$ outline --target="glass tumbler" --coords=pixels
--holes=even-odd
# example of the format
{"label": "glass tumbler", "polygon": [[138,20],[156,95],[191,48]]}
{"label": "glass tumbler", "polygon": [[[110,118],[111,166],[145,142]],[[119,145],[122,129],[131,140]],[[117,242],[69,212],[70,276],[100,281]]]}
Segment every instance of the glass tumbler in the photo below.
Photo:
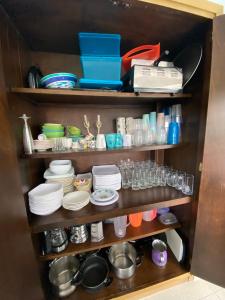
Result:
{"label": "glass tumbler", "polygon": [[139,190],[140,188],[140,186],[141,172],[138,168],[134,168],[133,170],[132,177],[132,190]]}
{"label": "glass tumbler", "polygon": [[176,181],[176,185],[175,187],[176,189],[181,191],[184,185],[185,177],[185,173],[183,172],[178,172]]}
{"label": "glass tumbler", "polygon": [[185,178],[184,179],[184,183],[182,187],[182,192],[186,195],[191,195],[193,194],[194,182],[194,176],[190,174],[186,174]]}
{"label": "glass tumbler", "polygon": [[122,182],[122,188],[124,189],[128,189],[130,187],[129,183],[129,179],[128,174],[129,170],[125,168],[123,168],[119,171],[121,172]]}

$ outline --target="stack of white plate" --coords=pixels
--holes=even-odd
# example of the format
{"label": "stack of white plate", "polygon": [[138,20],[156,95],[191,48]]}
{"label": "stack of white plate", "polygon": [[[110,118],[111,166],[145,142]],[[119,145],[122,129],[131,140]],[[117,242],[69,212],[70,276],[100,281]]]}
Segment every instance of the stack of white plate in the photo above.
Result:
{"label": "stack of white plate", "polygon": [[103,189],[110,189],[117,190],[121,189],[121,175],[119,169],[116,165],[103,165],[101,166],[93,166],[92,170],[93,178],[93,186],[94,190]]}
{"label": "stack of white plate", "polygon": [[114,203],[119,200],[119,195],[115,190],[109,189],[98,189],[100,190],[96,190],[93,194],[92,192],[91,198],[90,200],[92,204],[100,206],[104,206],[109,205]]}
{"label": "stack of white plate", "polygon": [[63,207],[66,209],[76,211],[81,209],[87,205],[89,203],[90,197],[89,193],[85,191],[78,191],[70,193],[69,193],[63,197]]}
{"label": "stack of white plate", "polygon": [[73,186],[74,180],[74,169],[72,166],[68,173],[66,173],[61,175],[57,175],[51,172],[50,169],[47,169],[44,174],[44,178],[46,179],[46,183],[50,183],[54,182],[62,184],[63,188],[64,194],[75,191],[74,190],[74,184]]}
{"label": "stack of white plate", "polygon": [[29,207],[31,212],[37,215],[48,215],[54,212],[61,207],[62,203],[63,195],[63,188],[61,184],[57,183],[43,183],[45,184],[41,184],[32,190],[28,193],[29,199]]}

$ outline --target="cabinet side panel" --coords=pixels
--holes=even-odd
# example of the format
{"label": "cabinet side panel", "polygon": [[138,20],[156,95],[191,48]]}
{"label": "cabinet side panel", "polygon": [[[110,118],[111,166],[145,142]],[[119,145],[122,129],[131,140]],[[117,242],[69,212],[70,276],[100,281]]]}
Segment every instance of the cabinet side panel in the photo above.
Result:
{"label": "cabinet side panel", "polygon": [[13,85],[20,85],[23,79],[21,70],[22,66],[19,62],[19,51],[21,51],[23,46],[18,34],[3,11],[0,6],[0,118],[1,122],[0,139],[0,188],[1,192],[0,203],[0,246],[1,265],[0,280],[0,298],[9,300],[24,299],[40,300],[44,298],[42,292],[37,270],[38,268],[34,255],[32,247],[32,242],[29,233],[20,179],[18,162],[16,155],[16,148],[10,118],[10,110],[7,97],[7,87]]}
{"label": "cabinet side panel", "polygon": [[213,27],[212,63],[210,85],[209,100],[206,127],[206,132],[203,159],[203,164],[200,188],[199,205],[198,209],[192,266],[192,272],[196,275],[217,284],[225,287],[225,274],[224,270],[225,262],[225,221],[224,217],[225,213],[225,122],[225,79],[224,75],[225,63],[224,57],[225,45],[225,16],[216,17]]}

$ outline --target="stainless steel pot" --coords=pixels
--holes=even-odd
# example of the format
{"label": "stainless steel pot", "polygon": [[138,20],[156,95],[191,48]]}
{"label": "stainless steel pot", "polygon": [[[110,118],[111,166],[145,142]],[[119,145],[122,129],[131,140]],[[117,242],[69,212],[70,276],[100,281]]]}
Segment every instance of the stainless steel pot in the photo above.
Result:
{"label": "stainless steel pot", "polygon": [[140,265],[141,261],[141,257],[136,255],[138,254],[137,253],[135,249],[132,245],[127,242],[122,242],[124,243],[117,244],[112,246],[109,250],[108,256],[109,260],[113,267],[116,276],[121,279],[126,279],[134,275],[136,268],[137,265]]}
{"label": "stainless steel pot", "polygon": [[69,295],[74,291],[76,287],[75,280],[78,274],[79,266],[79,260],[74,256],[67,256],[57,259],[53,260],[50,264],[49,277],[49,279],[53,287],[53,289],[54,293],[60,297],[65,297]]}

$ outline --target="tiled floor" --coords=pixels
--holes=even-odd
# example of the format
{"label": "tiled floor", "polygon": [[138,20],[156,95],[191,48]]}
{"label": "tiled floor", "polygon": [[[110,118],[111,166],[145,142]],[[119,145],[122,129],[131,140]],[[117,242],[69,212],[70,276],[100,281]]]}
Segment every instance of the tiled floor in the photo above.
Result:
{"label": "tiled floor", "polygon": [[201,300],[225,300],[225,289],[196,277],[195,277],[193,281],[186,282],[175,286],[175,287],[170,288],[163,291],[147,297],[140,299],[143,300]]}

